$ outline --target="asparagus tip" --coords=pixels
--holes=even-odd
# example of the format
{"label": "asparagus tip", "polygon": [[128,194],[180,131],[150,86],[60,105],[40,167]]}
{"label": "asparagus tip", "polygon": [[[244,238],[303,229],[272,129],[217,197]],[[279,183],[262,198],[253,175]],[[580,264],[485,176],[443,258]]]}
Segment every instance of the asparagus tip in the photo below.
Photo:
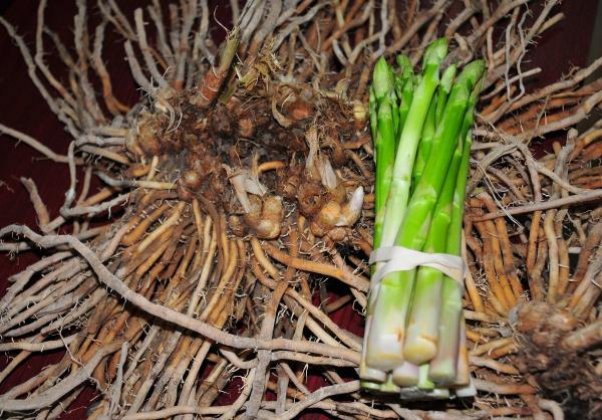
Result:
{"label": "asparagus tip", "polygon": [[445,70],[442,75],[440,84],[443,89],[447,92],[450,90],[457,72],[457,66],[454,64],[450,64]]}
{"label": "asparagus tip", "polygon": [[462,71],[458,77],[457,84],[465,83],[469,86],[468,88],[470,91],[484,73],[485,67],[485,62],[482,60],[474,60],[465,66]]}
{"label": "asparagus tip", "polygon": [[385,97],[393,89],[394,85],[394,76],[392,71],[389,65],[386,61],[384,57],[381,56],[377,61],[374,68],[373,77],[373,83],[372,83],[376,99],[379,101]]}
{"label": "asparagus tip", "polygon": [[424,55],[423,62],[423,67],[433,64],[437,65],[440,64],[447,54],[448,46],[448,42],[446,38],[439,38],[431,43],[427,48]]}
{"label": "asparagus tip", "polygon": [[396,61],[400,69],[401,76],[404,80],[408,78],[412,75],[413,70],[412,67],[413,67],[411,61],[407,55],[403,54],[399,54],[396,58]]}

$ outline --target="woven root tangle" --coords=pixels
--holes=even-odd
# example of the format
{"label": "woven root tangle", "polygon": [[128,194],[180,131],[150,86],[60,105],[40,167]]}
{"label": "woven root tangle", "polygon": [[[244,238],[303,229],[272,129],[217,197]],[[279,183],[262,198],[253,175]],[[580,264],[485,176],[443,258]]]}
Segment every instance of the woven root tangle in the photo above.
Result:
{"label": "woven root tangle", "polygon": [[[0,383],[36,353],[65,348],[63,359],[0,396],[0,409],[17,417],[56,418],[91,384],[100,396],[87,412],[91,418],[293,418],[314,409],[339,418],[487,418],[491,416],[562,418],[564,412],[597,418],[600,412],[599,299],[602,262],[600,188],[601,120],[581,133],[574,128],[602,103],[602,79],[594,79],[602,60],[538,91],[525,91],[525,83],[540,70],[520,70],[527,46],[561,19],[552,0],[528,23],[529,1],[468,3],[440,0],[427,7],[419,2],[372,2],[251,1],[241,8],[232,3],[233,26],[219,49],[209,37],[211,14],[206,1],[180,1],[166,6],[155,0],[129,17],[113,0],[100,0],[89,11],[85,1],[77,0],[73,52],[43,24],[46,1],[40,1],[35,54],[8,21],[0,20],[19,48],[42,95],[73,138],[67,155],[59,155],[25,134],[0,124],[0,131],[30,145],[49,158],[69,166],[72,179],[59,215],[51,218],[32,180],[24,180],[40,225],[35,229],[14,224],[0,230],[2,250],[15,253],[41,246],[47,254],[15,277],[0,303],[0,349],[14,356],[0,374]],[[336,310],[362,311],[366,305],[373,220],[373,173],[371,141],[367,125],[366,92],[375,59],[403,51],[417,64],[426,45],[441,34],[452,39],[450,61],[466,62],[477,56],[486,58],[488,71],[474,132],[474,155],[465,221],[465,259],[471,271],[466,280],[465,313],[471,368],[479,394],[474,401],[451,401],[428,405],[385,400],[361,392],[356,373],[362,338],[338,326],[330,317]],[[105,33],[118,33],[134,80],[143,93],[137,106],[127,107],[113,90],[102,56]],[[548,155],[536,160],[528,146],[529,140],[556,133],[568,138]],[[45,48],[57,52],[71,72],[65,81],[53,74],[43,60]],[[95,193],[89,185],[96,174],[105,186]],[[99,214],[109,218],[106,224],[93,223]],[[318,377],[323,386],[310,385],[310,377]],[[224,404],[223,392],[234,396]],[[91,25],[92,13],[101,23]]]}

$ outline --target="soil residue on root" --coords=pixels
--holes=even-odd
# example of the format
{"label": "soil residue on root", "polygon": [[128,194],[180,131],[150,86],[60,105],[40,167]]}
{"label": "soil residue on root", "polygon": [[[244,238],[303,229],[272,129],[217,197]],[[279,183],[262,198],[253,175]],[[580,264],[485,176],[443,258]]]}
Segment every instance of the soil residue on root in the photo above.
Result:
{"label": "soil residue on root", "polygon": [[[221,99],[213,107],[201,108],[191,104],[190,92],[183,92],[169,99],[167,107],[157,103],[143,109],[138,115],[135,139],[130,148],[145,157],[160,156],[163,177],[170,182],[177,182],[179,199],[190,202],[197,194],[222,209],[230,220],[231,233],[241,237],[250,232],[261,238],[277,238],[280,234],[284,208],[295,209],[310,221],[313,233],[320,237],[330,234],[331,238],[340,241],[351,235],[350,227],[358,220],[363,202],[358,197],[357,190],[365,191],[371,188],[374,179],[365,177],[350,163],[352,152],[345,144],[361,142],[365,134],[365,122],[356,120],[351,106],[345,100],[325,96],[318,92],[298,90],[288,86],[271,86],[269,91],[261,90],[246,91]],[[348,208],[353,196],[356,202],[354,210]],[[367,167],[371,167],[370,159],[365,159]],[[278,220],[265,223],[271,217]]]}
{"label": "soil residue on root", "polygon": [[579,327],[580,322],[570,314],[553,305],[539,301],[532,301],[521,306],[518,312],[517,330],[520,347],[517,363],[519,370],[532,380],[543,390],[544,394],[562,403],[568,418],[587,415],[590,419],[599,419],[602,412],[602,380],[600,379],[601,367],[599,360],[602,350],[585,352],[576,352],[572,349],[567,349],[563,340]]}

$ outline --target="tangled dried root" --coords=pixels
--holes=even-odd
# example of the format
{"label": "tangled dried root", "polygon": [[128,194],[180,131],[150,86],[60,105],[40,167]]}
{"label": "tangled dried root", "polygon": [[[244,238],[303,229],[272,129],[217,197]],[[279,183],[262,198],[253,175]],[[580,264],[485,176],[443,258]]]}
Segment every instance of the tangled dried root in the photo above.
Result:
{"label": "tangled dried root", "polygon": [[[39,220],[39,232],[15,224],[0,230],[3,251],[22,252],[39,245],[49,254],[15,276],[0,303],[0,349],[16,355],[0,374],[0,383],[34,353],[65,347],[63,359],[0,396],[0,408],[24,417],[34,412],[41,418],[58,417],[89,383],[101,396],[88,412],[91,418],[235,417],[291,419],[311,409],[343,418],[480,418],[494,416],[562,416],[562,411],[600,416],[599,309],[601,255],[600,160],[602,156],[600,120],[581,133],[572,129],[602,103],[601,79],[585,82],[598,73],[602,60],[534,93],[525,91],[525,84],[538,70],[520,70],[527,46],[560,19],[551,0],[528,27],[528,0],[498,3],[437,1],[427,7],[415,1],[402,8],[395,2],[249,2],[241,9],[232,1],[233,28],[219,49],[208,36],[210,15],[206,1],[182,1],[164,7],[157,1],[127,17],[114,0],[97,1],[101,24],[92,28],[85,1],[77,0],[74,57],[43,21],[46,1],[40,2],[35,57],[8,21],[0,20],[20,49],[45,100],[73,137],[67,156],[56,154],[33,138],[0,124],[0,131],[25,142],[53,160],[70,165],[71,183],[59,215],[52,219],[31,180],[24,180]],[[361,393],[355,370],[361,349],[361,338],[334,322],[333,313],[351,317],[366,306],[373,221],[373,155],[367,123],[366,93],[373,62],[382,54],[408,53],[417,64],[424,46],[443,33],[453,39],[450,61],[468,61],[478,54],[488,62],[488,74],[479,108],[465,224],[465,259],[471,271],[466,281],[465,313],[472,369],[479,395],[473,402],[445,402],[435,408],[378,399]],[[145,95],[131,109],[118,99],[101,55],[107,28],[119,33],[133,78]],[[531,139],[570,129],[567,142],[538,160],[526,146]],[[54,76],[44,61],[44,41],[50,39],[70,72],[68,82]],[[93,170],[106,186],[91,196],[90,186]],[[85,166],[87,175],[79,185],[76,167]],[[110,216],[107,224],[94,223],[98,214]],[[235,395],[226,402],[221,393]]]}
{"label": "tangled dried root", "polygon": [[567,415],[576,415],[586,413],[593,418],[600,414],[601,404],[599,397],[602,385],[595,355],[586,350],[594,343],[583,344],[585,331],[577,331],[579,321],[569,313],[561,311],[558,307],[542,302],[530,302],[521,307],[518,312],[517,331],[520,335],[516,338],[520,345],[517,357],[517,366],[520,372],[534,380],[549,397],[561,400],[569,397],[565,408]]}

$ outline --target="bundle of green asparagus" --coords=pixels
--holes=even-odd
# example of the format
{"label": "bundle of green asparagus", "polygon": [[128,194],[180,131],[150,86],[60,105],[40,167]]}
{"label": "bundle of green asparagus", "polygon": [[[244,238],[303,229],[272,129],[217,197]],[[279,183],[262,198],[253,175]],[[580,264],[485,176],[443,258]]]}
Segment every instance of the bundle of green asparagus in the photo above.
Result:
{"label": "bundle of green asparagus", "polygon": [[396,58],[399,69],[396,73],[382,57],[377,61],[374,71],[369,104],[376,163],[374,252],[372,256],[372,286],[368,307],[360,374],[364,389],[385,392],[399,392],[402,398],[446,398],[452,395],[469,395],[471,391],[462,315],[462,262],[460,258],[463,206],[471,146],[471,127],[484,65],[483,61],[473,61],[458,72],[456,64],[440,69],[447,53],[447,40],[439,39],[429,46],[424,55],[422,74],[414,74],[410,60],[402,55]]}

